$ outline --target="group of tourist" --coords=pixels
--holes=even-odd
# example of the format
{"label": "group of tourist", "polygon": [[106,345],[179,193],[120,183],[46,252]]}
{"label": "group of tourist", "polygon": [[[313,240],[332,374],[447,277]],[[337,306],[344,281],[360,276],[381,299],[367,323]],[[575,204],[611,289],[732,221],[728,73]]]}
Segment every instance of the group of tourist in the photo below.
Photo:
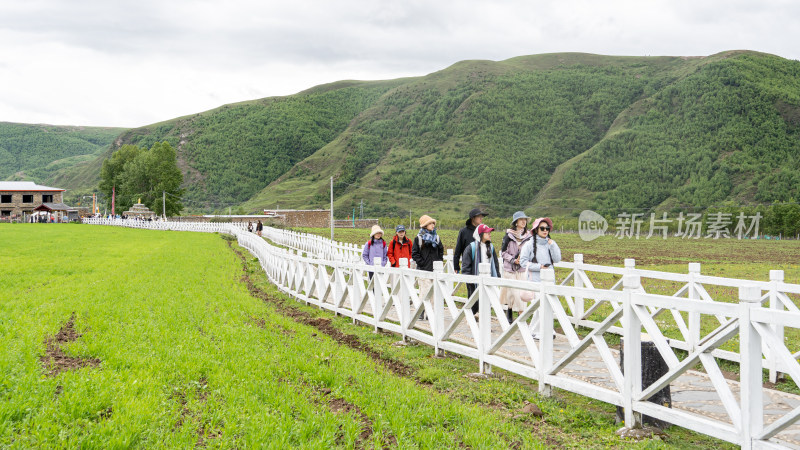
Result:
{"label": "group of tourist", "polygon": [[[263,224],[260,219],[259,221],[258,219],[256,226],[255,224],[255,228],[256,234],[260,237],[261,237],[263,232]],[[254,231],[253,227],[253,223],[249,221],[247,225],[247,230],[252,233]]]}
{"label": "group of tourist", "polygon": [[[478,275],[479,263],[490,262],[490,276],[521,280],[540,281],[540,271],[562,260],[559,245],[549,236],[554,224],[551,219],[544,217],[533,220],[529,230],[528,225],[531,220],[522,210],[514,213],[509,227],[503,234],[499,258],[491,238],[494,229],[482,223],[486,213],[476,208],[471,211],[465,225],[459,232],[454,252],[453,264],[456,273]],[[395,235],[387,245],[383,237],[384,231],[377,225],[372,227],[370,238],[363,247],[362,258],[367,265],[374,265],[377,257],[383,266],[399,267],[401,259],[405,258],[410,268],[412,259],[418,270],[433,271],[434,261],[443,261],[444,247],[437,233],[436,220],[425,214],[419,218],[420,229],[415,239],[408,239],[404,225],[398,225],[395,229]],[[514,313],[520,314],[535,297],[531,291],[503,287],[500,294],[500,302],[505,310],[508,321],[513,321]],[[432,285],[432,279],[419,278],[420,298],[425,298]],[[478,285],[467,283],[467,299],[471,299]],[[472,312],[478,317],[479,304],[477,300],[472,305]],[[536,331],[538,320],[533,317],[534,337],[538,338]]]}

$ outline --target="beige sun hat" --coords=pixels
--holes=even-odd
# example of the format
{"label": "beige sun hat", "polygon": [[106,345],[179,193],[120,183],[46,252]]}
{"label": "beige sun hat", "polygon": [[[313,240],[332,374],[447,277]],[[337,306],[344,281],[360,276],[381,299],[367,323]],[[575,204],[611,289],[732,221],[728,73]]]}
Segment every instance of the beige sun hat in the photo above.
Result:
{"label": "beige sun hat", "polygon": [[428,224],[432,223],[436,224],[436,220],[431,217],[427,215],[422,215],[419,220],[420,226],[422,228],[426,227]]}
{"label": "beige sun hat", "polygon": [[379,225],[373,225],[371,231],[370,238],[373,238],[375,234],[379,233],[384,234],[384,232],[380,227]]}

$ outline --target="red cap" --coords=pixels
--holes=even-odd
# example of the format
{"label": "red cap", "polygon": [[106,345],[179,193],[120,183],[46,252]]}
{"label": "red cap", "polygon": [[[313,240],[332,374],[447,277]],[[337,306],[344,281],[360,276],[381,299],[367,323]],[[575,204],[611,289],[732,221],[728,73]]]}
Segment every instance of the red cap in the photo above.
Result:
{"label": "red cap", "polygon": [[492,228],[484,224],[480,224],[477,229],[478,234],[488,233],[495,230]]}

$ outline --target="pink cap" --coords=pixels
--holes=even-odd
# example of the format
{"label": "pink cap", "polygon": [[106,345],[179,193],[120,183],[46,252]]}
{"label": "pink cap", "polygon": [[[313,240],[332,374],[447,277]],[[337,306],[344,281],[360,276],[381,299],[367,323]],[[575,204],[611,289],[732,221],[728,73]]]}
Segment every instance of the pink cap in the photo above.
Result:
{"label": "pink cap", "polygon": [[551,219],[547,217],[541,217],[536,219],[535,219],[531,227],[531,232],[535,234],[535,229],[543,222],[547,223],[551,230],[553,229],[553,223]]}
{"label": "pink cap", "polygon": [[477,229],[478,234],[488,233],[495,230],[492,228],[484,224],[480,224]]}

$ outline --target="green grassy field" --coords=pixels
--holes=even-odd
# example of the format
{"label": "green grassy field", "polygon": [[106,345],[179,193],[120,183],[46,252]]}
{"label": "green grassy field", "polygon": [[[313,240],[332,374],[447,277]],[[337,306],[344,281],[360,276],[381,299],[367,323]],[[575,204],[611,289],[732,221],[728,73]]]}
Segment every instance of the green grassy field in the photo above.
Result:
{"label": "green grassy field", "polygon": [[[618,440],[611,406],[561,392],[551,399],[539,399],[533,383],[510,375],[477,382],[463,377],[476,369],[474,361],[459,358],[431,359],[431,349],[422,346],[394,347],[397,336],[381,334],[285,298],[268,283],[252,257],[246,255],[247,271],[226,240],[211,234],[149,231],[78,225],[2,225],[0,255],[4,267],[0,281],[0,399],[0,447],[25,448],[281,447],[325,448],[336,447],[466,448],[623,447],[633,444]],[[635,445],[644,447],[677,446],[719,447],[719,442],[678,429],[669,430],[666,442],[649,441]],[[541,419],[522,411],[527,401],[538,403],[545,414]]]}

